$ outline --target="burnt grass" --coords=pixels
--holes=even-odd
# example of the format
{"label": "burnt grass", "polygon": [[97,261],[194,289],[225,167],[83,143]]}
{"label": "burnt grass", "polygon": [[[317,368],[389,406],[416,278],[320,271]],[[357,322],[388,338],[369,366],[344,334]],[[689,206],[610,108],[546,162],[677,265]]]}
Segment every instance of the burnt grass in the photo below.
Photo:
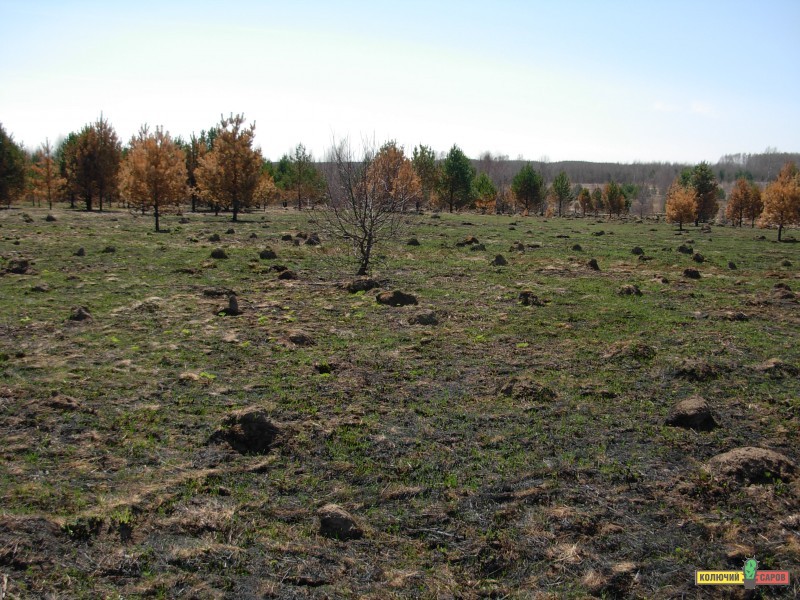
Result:
{"label": "burnt grass", "polygon": [[[409,215],[405,236],[379,250],[375,290],[347,293],[352,276],[338,268],[336,244],[321,234],[321,245],[294,244],[300,233],[318,232],[311,213],[275,210],[245,215],[232,234],[227,218],[195,213],[163,219],[169,233],[151,233],[152,221],[120,210],[99,214],[54,210],[57,221],[44,221],[48,211],[27,208],[29,223],[14,209],[0,211],[0,571],[11,597],[342,598],[650,598],[745,597],[743,589],[694,587],[694,570],[741,568],[746,556],[757,556],[761,568],[791,569],[792,588],[759,588],[761,597],[796,597],[800,556],[799,479],[742,486],[707,474],[702,467],[713,456],[744,445],[774,449],[800,465],[800,335],[799,274],[800,246],[774,243],[775,233],[712,227],[711,233],[659,223],[467,215]],[[239,452],[218,432],[235,412],[260,408],[279,433],[263,452]],[[665,426],[672,405],[695,394],[707,399],[720,426],[710,432]],[[364,530],[363,538],[343,541],[321,536],[316,510],[332,502],[347,510]],[[376,303],[377,293],[395,290],[415,295],[418,306],[389,307]],[[676,249],[686,240],[706,258],[700,266]],[[456,246],[468,235],[481,239],[485,252]],[[434,311],[433,325],[409,324],[422,311]],[[240,315],[225,314],[226,299],[235,293]],[[537,306],[519,303],[524,290],[542,300]],[[297,274],[297,279],[278,280],[277,264]],[[624,285],[638,285],[642,296],[617,294]],[[76,308],[85,307],[91,318],[70,320]],[[699,280],[682,277],[690,266],[702,272]],[[596,258],[600,271],[586,267],[586,255]],[[264,248],[274,249],[276,259],[258,258]],[[29,260],[23,274],[7,268]],[[719,318],[733,310],[747,319]],[[630,254],[638,245],[650,261]],[[490,264],[502,252],[508,265]],[[209,258],[220,247],[228,259]],[[772,358],[784,368],[762,368]],[[508,252],[519,241],[525,251]]]}

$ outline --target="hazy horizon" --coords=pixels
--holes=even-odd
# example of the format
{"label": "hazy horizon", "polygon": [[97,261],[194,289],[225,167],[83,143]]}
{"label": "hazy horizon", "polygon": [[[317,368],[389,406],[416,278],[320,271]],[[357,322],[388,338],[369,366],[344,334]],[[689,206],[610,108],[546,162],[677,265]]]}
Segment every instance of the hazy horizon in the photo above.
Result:
{"label": "hazy horizon", "polygon": [[691,3],[578,2],[487,5],[467,2],[385,4],[373,2],[274,4],[238,0],[219,7],[209,2],[143,2],[119,7],[100,2],[4,1],[0,1],[0,48],[7,59],[0,67],[0,122],[15,140],[33,149],[47,138],[53,142],[97,119],[102,111],[125,144],[144,122],[185,138],[217,124],[221,114],[242,113],[257,124],[256,141],[265,157],[275,160],[301,142],[320,160],[334,138],[395,140],[409,151],[420,142],[444,153],[456,143],[473,159],[486,151],[529,160],[611,162],[714,163],[725,154],[800,151],[800,119],[795,118],[800,81],[793,76],[800,51],[800,3],[789,1]]}

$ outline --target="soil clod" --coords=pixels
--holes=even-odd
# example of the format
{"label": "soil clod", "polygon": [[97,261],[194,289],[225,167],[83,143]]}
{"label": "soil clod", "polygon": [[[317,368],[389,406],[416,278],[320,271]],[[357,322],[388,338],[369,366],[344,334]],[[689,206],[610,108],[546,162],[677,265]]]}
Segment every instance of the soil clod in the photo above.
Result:
{"label": "soil clod", "polygon": [[69,320],[74,321],[82,321],[91,320],[92,316],[88,309],[84,306],[79,306],[74,309],[69,318]]}
{"label": "soil clod", "polygon": [[520,303],[524,306],[545,306],[546,302],[538,297],[534,292],[529,290],[524,291],[520,292],[518,299]]}
{"label": "soil clod", "polygon": [[634,284],[623,285],[618,291],[618,295],[625,296],[642,296],[642,292],[638,286]]}
{"label": "soil clod", "polygon": [[351,294],[361,292],[365,292],[379,287],[378,282],[368,277],[360,277],[362,278],[357,278],[349,282],[345,285],[345,289]]}
{"label": "soil clod", "polygon": [[411,294],[405,293],[396,289],[395,291],[379,293],[376,297],[376,301],[380,304],[396,307],[411,305],[416,305],[418,302],[416,297]]}
{"label": "soil clod", "polygon": [[746,484],[766,484],[773,483],[779,479],[785,481],[793,479],[796,472],[796,465],[786,456],[772,450],[754,447],[740,447],[718,455],[708,461],[706,468],[712,475]]}
{"label": "soil clod", "polygon": [[431,310],[418,313],[409,318],[409,324],[414,325],[421,325],[430,326],[437,325],[439,321],[438,320],[434,311]]}
{"label": "soil clod", "polygon": [[698,430],[699,431],[708,431],[713,429],[718,426],[710,407],[706,400],[698,396],[692,396],[677,403],[671,410],[666,419],[666,424],[672,426]]}
{"label": "soil clod", "polygon": [[224,420],[221,428],[212,435],[212,442],[226,441],[233,449],[242,454],[266,454],[277,442],[281,433],[281,427],[271,419],[265,409],[258,407],[250,407],[234,412]]}
{"label": "soil clod", "polygon": [[481,242],[474,236],[469,236],[456,243],[456,247],[461,247],[468,246],[477,245]]}
{"label": "soil clod", "polygon": [[359,539],[363,537],[364,533],[363,529],[359,526],[354,518],[349,513],[339,506],[335,504],[327,504],[316,511],[320,521],[319,533],[323,536],[336,539],[343,541]]}

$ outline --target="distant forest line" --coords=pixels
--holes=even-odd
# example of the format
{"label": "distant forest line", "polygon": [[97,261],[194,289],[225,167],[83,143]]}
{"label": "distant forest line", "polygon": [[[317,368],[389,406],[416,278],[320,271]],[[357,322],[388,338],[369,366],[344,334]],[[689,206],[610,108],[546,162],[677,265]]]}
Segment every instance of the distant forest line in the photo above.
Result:
{"label": "distant forest line", "polygon": [[[693,167],[694,163],[646,162],[622,163],[579,161],[565,161],[551,162],[544,160],[510,160],[506,157],[485,153],[480,157],[471,161],[479,173],[484,172],[493,177],[507,177],[511,180],[524,164],[531,163],[533,167],[544,175],[546,181],[551,181],[559,171],[564,171],[572,182],[583,184],[592,184],[601,185],[609,181],[615,181],[621,183],[646,184],[655,185],[663,195],[684,169]],[[765,183],[775,179],[782,166],[787,162],[800,163],[800,153],[767,151],[763,153],[751,154],[743,153],[723,155],[715,164],[708,163],[720,185],[727,189],[740,177],[759,183]]]}

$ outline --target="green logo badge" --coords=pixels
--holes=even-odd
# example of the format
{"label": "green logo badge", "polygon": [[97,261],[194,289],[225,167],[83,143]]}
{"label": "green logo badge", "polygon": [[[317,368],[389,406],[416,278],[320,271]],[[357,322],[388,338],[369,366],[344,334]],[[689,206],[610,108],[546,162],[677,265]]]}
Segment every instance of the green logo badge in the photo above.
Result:
{"label": "green logo badge", "polygon": [[756,574],[758,566],[758,561],[754,558],[750,558],[745,561],[743,569],[745,578],[744,585],[745,589],[755,589],[756,581],[755,583]]}

